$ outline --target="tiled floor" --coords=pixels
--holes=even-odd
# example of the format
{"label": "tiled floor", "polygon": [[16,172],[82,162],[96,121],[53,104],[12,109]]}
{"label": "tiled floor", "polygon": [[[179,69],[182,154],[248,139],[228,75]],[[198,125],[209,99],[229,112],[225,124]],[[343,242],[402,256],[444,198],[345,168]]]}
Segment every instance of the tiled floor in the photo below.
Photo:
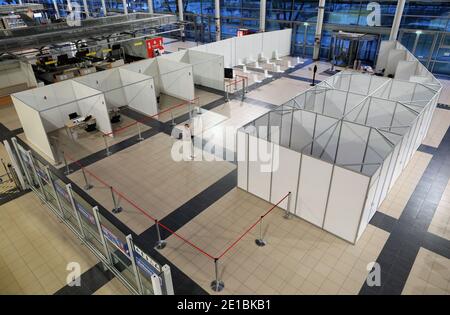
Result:
{"label": "tiled floor", "polygon": [[330,76],[321,74],[323,72],[327,70],[331,67],[330,63],[321,61],[317,61],[307,66],[292,73],[293,76],[296,76],[304,78],[312,79],[313,75],[313,71],[314,65],[318,65],[317,66],[316,80],[321,81],[326,79]]}
{"label": "tiled floor", "polygon": [[[91,132],[79,131],[72,139],[65,128],[50,132],[48,136],[53,139],[60,149],[66,156],[67,161],[70,163],[81,159],[94,153],[105,149],[105,144],[103,135],[100,131]],[[107,142],[109,146],[120,142],[134,135],[138,134],[138,126],[132,124],[136,121],[122,114],[121,117],[121,121],[112,125],[114,131],[115,129],[114,137],[108,137]],[[141,123],[139,127],[142,133],[143,132],[151,128]],[[64,167],[63,162],[58,167]],[[62,162],[62,152],[60,161]]]}
{"label": "tiled floor", "polygon": [[434,147],[438,147],[444,135],[450,126],[450,110],[441,109],[436,107],[432,120],[429,131],[428,132],[422,143]]}
{"label": "tiled floor", "polygon": [[247,97],[259,100],[276,105],[280,105],[288,101],[307,89],[311,88],[310,83],[291,79],[285,78],[281,78],[262,87],[258,88],[247,94]]}
{"label": "tiled floor", "polygon": [[435,234],[450,241],[450,181],[447,185],[442,197],[438,205],[432,221],[428,229],[428,232]]}
{"label": "tiled floor", "polygon": [[127,295],[131,294],[129,292],[117,278],[114,278],[94,293],[94,295]]}
{"label": "tiled floor", "polygon": [[[212,128],[206,131],[203,135],[204,139],[210,142],[234,152],[235,150],[235,138],[234,134],[237,129],[263,114],[269,111],[269,109],[237,100],[232,100],[213,109],[213,111],[229,118],[228,119]],[[229,132],[232,136],[225,138],[226,132]]]}
{"label": "tiled floor", "polygon": [[[159,112],[162,113],[156,117],[159,121],[166,122],[181,115],[188,113],[190,108],[192,110],[196,106],[202,106],[210,103],[221,98],[221,96],[207,91],[196,88],[195,91],[195,97],[196,99],[192,101],[191,107],[188,102],[175,97],[164,94],[161,94],[160,97]],[[170,110],[170,108],[174,108]]]}
{"label": "tiled floor", "polygon": [[[209,162],[205,161],[187,161],[175,162],[171,156],[171,147],[175,140],[162,132],[154,136],[87,167],[87,169],[113,187],[142,208],[155,219],[161,219],[234,169],[234,165],[228,162],[220,161]],[[117,198],[124,210],[116,216],[134,231],[139,234],[151,226],[153,222],[144,216],[133,206],[122,198]],[[106,208],[112,210],[113,206],[110,190],[98,181],[89,176],[94,188],[87,192]],[[79,185],[83,187],[83,179],[81,171],[70,175],[69,178]]]}
{"label": "tiled floor", "polygon": [[415,295],[450,295],[450,259],[441,256],[426,249],[420,248],[402,294]]}
{"label": "tiled floor", "polygon": [[413,193],[416,186],[428,165],[433,155],[417,151],[414,154],[410,161],[398,178],[396,182],[387,196],[380,206],[378,211],[386,214],[397,219],[399,218],[408,201]]}
{"label": "tiled floor", "polygon": [[97,260],[64,225],[57,220],[46,206],[42,204],[36,195],[31,192],[0,207],[0,294],[52,294],[66,285],[66,279],[68,275],[67,266],[68,262],[79,262],[82,273],[97,263]]}
{"label": "tiled floor", "polygon": [[[368,264],[380,258],[392,245],[391,239],[395,234],[401,215],[426,169],[433,154],[416,151],[410,163],[397,181],[380,208],[384,217],[394,223],[392,229],[370,224],[356,245],[352,245],[296,217],[287,220],[282,217],[283,211],[277,208],[263,221],[262,236],[268,243],[264,248],[257,247],[254,242],[259,233],[259,225],[219,260],[219,276],[225,283],[225,290],[220,294],[358,294],[365,282]],[[159,219],[168,219],[175,209],[191,210],[180,206],[190,202],[201,193],[214,197],[198,215],[186,214],[190,219],[176,232],[188,239],[214,257],[218,256],[270,207],[269,203],[236,188],[219,193],[216,182],[231,175],[236,166],[227,162],[174,162],[170,156],[170,149],[174,140],[164,133],[158,133],[107,158],[103,157],[87,167],[114,188],[123,193],[144,211]],[[83,271],[96,263],[84,247],[80,252],[78,241],[61,224],[57,223],[45,207],[37,206],[36,196],[32,201],[22,201],[23,197],[0,207],[0,233],[8,236],[0,238],[0,294],[7,288],[12,292],[42,292],[52,293],[64,285],[67,259],[82,259],[75,255],[86,254]],[[202,133],[206,141],[231,125],[234,130],[268,111],[267,107],[258,105],[255,100],[275,104],[281,104],[309,87],[309,83],[302,80],[311,78],[313,63],[291,74],[302,79],[279,78],[249,93],[248,103],[235,100],[216,107],[210,111],[227,118]],[[450,263],[448,258],[421,247],[410,274],[403,289],[403,294],[449,294]],[[176,237],[170,236],[166,247],[160,253],[209,293],[214,274],[213,261]],[[124,210],[115,216],[142,237],[149,237],[153,222],[121,197],[115,196]],[[55,260],[50,277],[39,279],[41,272],[30,269],[28,255],[21,256],[21,248],[30,248],[17,233],[33,235],[28,241],[35,250],[32,255],[44,256],[38,249],[44,238],[52,240],[45,250],[58,253],[41,257],[47,265]],[[439,203],[428,232],[449,240],[450,210],[449,183]],[[430,130],[423,144],[437,148],[450,124],[450,111],[437,109]],[[87,192],[108,209],[112,209],[111,191],[89,176],[95,188]],[[100,288],[95,294],[128,294],[116,278]],[[221,96],[197,89],[195,94],[201,96],[200,106],[218,100]],[[23,263],[17,264],[17,269],[29,268],[20,283],[16,278],[21,278],[21,269],[14,273],[15,265],[11,266],[13,260],[3,254],[6,247],[11,251],[15,262],[20,256]],[[0,119],[14,128],[15,113],[9,109]],[[79,170],[69,177],[80,187],[85,186]],[[330,67],[328,63],[318,62],[318,81],[328,77],[319,74]],[[14,225],[24,222],[25,227],[12,229],[9,223],[14,213]],[[450,96],[443,91],[440,102],[450,104]],[[18,243],[9,244],[9,237],[18,237]],[[227,149],[234,150],[234,142],[224,144]],[[58,235],[64,231],[65,239]],[[162,120],[168,122],[170,115]],[[186,113],[188,109],[175,115]]]}
{"label": "tiled floor", "polygon": [[14,107],[11,103],[11,105],[1,105],[0,108],[0,123],[1,123],[7,127],[8,129],[13,130],[20,128],[21,128],[21,124]]}
{"label": "tiled floor", "polygon": [[[263,220],[263,238],[267,241],[267,245],[261,248],[256,246],[254,241],[258,236],[258,226],[246,236],[220,260],[220,277],[225,283],[225,288],[222,294],[357,294],[367,275],[366,265],[375,260],[387,238],[388,233],[372,226],[368,228],[356,246],[350,244],[296,217],[287,220],[283,218],[284,211],[277,208]],[[239,189],[235,188],[179,230],[181,234],[211,255],[216,258],[272,205]],[[210,293],[215,293],[208,287],[214,276],[213,261],[172,236],[168,240],[168,246],[160,252]]]}

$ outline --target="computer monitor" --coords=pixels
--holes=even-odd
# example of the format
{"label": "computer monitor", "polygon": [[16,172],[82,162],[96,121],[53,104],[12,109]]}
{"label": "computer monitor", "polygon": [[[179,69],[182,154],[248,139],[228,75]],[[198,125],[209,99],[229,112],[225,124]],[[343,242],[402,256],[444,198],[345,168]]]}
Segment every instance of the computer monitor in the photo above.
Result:
{"label": "computer monitor", "polygon": [[231,68],[224,68],[224,77],[229,79],[233,79],[233,69]]}
{"label": "computer monitor", "polygon": [[70,120],[75,119],[79,116],[78,115],[75,111],[74,113],[70,113],[69,115],[69,119],[72,119]]}

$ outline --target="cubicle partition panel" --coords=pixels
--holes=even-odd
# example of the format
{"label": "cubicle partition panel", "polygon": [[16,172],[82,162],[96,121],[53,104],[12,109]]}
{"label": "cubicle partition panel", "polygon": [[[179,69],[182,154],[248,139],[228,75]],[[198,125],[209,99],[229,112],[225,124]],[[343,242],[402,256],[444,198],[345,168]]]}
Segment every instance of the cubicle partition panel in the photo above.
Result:
{"label": "cubicle partition panel", "polygon": [[27,139],[31,143],[36,147],[51,160],[55,161],[55,159],[47,134],[43,121],[37,108],[28,105],[29,99],[23,101],[21,95],[13,94],[11,97],[16,111]]}
{"label": "cubicle partition panel", "polygon": [[102,92],[73,80],[69,80],[58,83],[14,94],[13,101],[24,130],[26,138],[39,150],[52,160],[56,162],[55,155],[55,149],[53,149],[48,134],[49,133],[65,127],[69,119],[70,114],[75,113],[82,117],[93,116],[96,120],[97,128],[104,133],[108,133],[112,131],[106,106],[106,102]]}
{"label": "cubicle partition panel", "polygon": [[225,67],[234,67],[240,64],[252,62],[258,60],[261,56],[268,59],[271,59],[275,57],[282,57],[290,55],[292,29],[285,29],[283,30],[253,34],[240,37],[235,37],[195,47],[189,49],[189,51],[201,51],[214,54],[222,55],[224,58],[224,63]]}
{"label": "cubicle partition panel", "polygon": [[142,74],[137,73],[124,69],[119,69],[122,87],[126,103],[127,106],[147,115],[152,116],[157,114],[158,110],[154,81],[152,77]]}
{"label": "cubicle partition panel", "polygon": [[190,50],[186,52],[188,57],[188,63],[192,65],[193,69],[193,77],[194,83],[203,86],[212,88],[218,90],[222,91],[225,89],[224,76],[224,57],[220,55],[197,51]]}
{"label": "cubicle partition panel", "polygon": [[192,65],[163,58],[157,58],[159,74],[160,92],[180,99],[189,101],[195,98],[193,71],[193,67]]}
{"label": "cubicle partition panel", "polygon": [[[375,76],[354,72],[341,72],[297,96],[288,102],[261,116],[238,131],[237,142],[238,187],[256,195],[274,204],[282,195],[292,192],[289,212],[352,243],[356,242],[417,149],[428,130],[441,88],[431,83],[421,83]],[[395,43],[381,46],[390,48],[389,55],[397,53]],[[405,56],[408,51],[399,49],[399,55]],[[287,202],[281,205],[286,210]],[[382,52],[381,57],[388,52]]]}

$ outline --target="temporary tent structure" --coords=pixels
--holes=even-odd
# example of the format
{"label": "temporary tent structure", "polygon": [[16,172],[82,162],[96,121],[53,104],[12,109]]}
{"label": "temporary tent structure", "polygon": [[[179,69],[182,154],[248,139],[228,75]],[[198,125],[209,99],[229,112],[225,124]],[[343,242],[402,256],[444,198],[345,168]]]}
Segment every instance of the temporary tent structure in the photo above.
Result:
{"label": "temporary tent structure", "polygon": [[286,200],[281,203],[280,207],[354,244],[362,234],[368,223],[406,165],[426,134],[440,93],[431,74],[427,74],[429,84],[380,77],[354,72],[341,72],[318,85],[300,94],[285,104],[265,114],[239,130],[237,135],[238,187],[276,204],[281,198],[291,191],[290,203]]}

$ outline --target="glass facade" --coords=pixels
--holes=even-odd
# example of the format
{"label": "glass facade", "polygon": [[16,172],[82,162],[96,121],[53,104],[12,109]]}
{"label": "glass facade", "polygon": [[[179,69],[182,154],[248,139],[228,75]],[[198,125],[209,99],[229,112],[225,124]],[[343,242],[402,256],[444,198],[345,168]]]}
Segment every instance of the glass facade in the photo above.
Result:
{"label": "glass facade", "polygon": [[[400,28],[399,39],[403,45],[415,53],[419,60],[435,73],[450,75],[450,38],[447,33],[450,29],[449,19],[450,15],[450,1],[411,1],[407,0],[405,6]],[[329,58],[333,32],[340,30],[379,35],[380,40],[389,38],[390,29],[395,15],[397,0],[381,0],[377,1],[365,0],[326,0],[321,45],[321,58]],[[266,31],[288,28],[293,28],[293,54],[312,56],[314,37],[317,18],[318,0],[267,0],[266,15]],[[259,13],[260,1],[246,0],[220,0],[221,10],[221,28],[222,38],[234,37],[239,28],[245,28],[256,32],[259,28]],[[204,42],[215,41],[214,0],[183,0],[185,20],[194,23],[188,26],[186,33],[188,39]],[[155,13],[169,13],[176,14],[178,10],[178,0],[152,0]],[[147,0],[128,0],[128,12],[148,12],[148,5]],[[105,0],[107,11],[123,12],[123,0]],[[95,16],[101,15],[101,0],[87,0],[90,12]],[[30,0],[36,2],[44,3],[50,14],[54,14],[52,0]],[[57,0],[61,16],[66,16],[67,2],[63,0]],[[377,47],[371,45],[370,49],[376,51]],[[82,5],[83,0],[76,0]],[[417,35],[417,31],[422,34]]]}

